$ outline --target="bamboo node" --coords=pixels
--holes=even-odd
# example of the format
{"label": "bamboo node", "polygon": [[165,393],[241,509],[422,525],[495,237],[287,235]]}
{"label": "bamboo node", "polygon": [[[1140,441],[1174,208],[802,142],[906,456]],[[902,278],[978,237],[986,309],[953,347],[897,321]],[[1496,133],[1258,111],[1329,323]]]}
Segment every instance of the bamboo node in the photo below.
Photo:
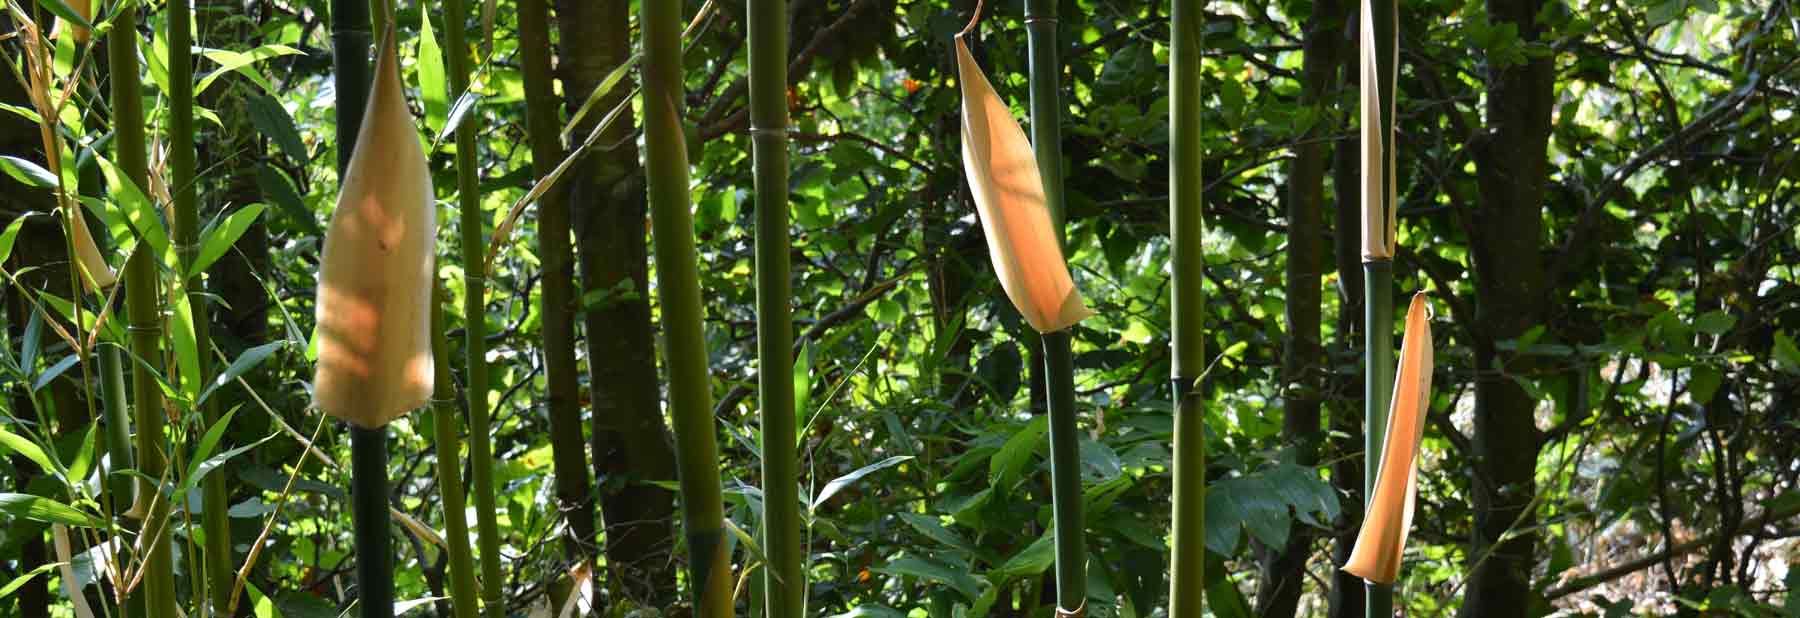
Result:
{"label": "bamboo node", "polygon": [[793,134],[793,130],[788,127],[767,127],[751,126],[748,130],[748,134],[754,137],[772,136],[789,137]]}
{"label": "bamboo node", "polygon": [[1046,23],[1054,25],[1059,23],[1059,18],[1055,16],[1028,16],[1022,21],[1027,27],[1040,23]]}
{"label": "bamboo node", "polygon": [[1084,600],[1080,606],[1073,610],[1068,610],[1063,608],[1059,605],[1056,609],[1056,614],[1057,618],[1086,618],[1086,605]]}

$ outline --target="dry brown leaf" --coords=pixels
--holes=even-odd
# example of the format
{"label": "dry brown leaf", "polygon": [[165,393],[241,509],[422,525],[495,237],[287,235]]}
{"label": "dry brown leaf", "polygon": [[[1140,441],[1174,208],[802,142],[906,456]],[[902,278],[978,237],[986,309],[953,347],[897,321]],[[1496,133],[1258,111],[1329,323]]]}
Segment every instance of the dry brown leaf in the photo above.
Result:
{"label": "dry brown leaf", "polygon": [[1397,579],[1405,542],[1410,529],[1416,496],[1417,456],[1429,406],[1433,362],[1430,305],[1425,293],[1416,293],[1408,310],[1401,353],[1374,492],[1351,556],[1344,566],[1343,570],[1372,582],[1391,583]]}
{"label": "dry brown leaf", "polygon": [[1040,333],[1059,332],[1091,314],[1073,283],[1052,219],[1032,147],[1005,103],[999,98],[960,37],[956,41],[960,85],[963,97],[962,146],[964,168],[986,237],[991,258],[1003,289],[1028,323]]}
{"label": "dry brown leaf", "polygon": [[326,413],[366,428],[378,428],[428,401],[434,386],[429,316],[434,268],[435,217],[433,193],[428,167],[400,80],[393,33],[384,37],[363,122],[326,235],[318,283],[317,318],[318,362],[313,386],[315,403]]}
{"label": "dry brown leaf", "polygon": [[[1369,0],[1362,0],[1360,24],[1360,130],[1362,150],[1361,154],[1362,224],[1363,256],[1365,261],[1391,260],[1395,252],[1396,230],[1395,153],[1390,149],[1383,153],[1384,135],[1384,118],[1391,119],[1396,110],[1394,100],[1381,101],[1378,87],[1380,72],[1384,70],[1394,82],[1397,75],[1397,66],[1378,67],[1373,24],[1373,6]],[[1387,130],[1385,143],[1393,144],[1392,131]],[[1397,23],[1397,14],[1383,17]],[[1397,45],[1398,31],[1397,26],[1394,30]]]}

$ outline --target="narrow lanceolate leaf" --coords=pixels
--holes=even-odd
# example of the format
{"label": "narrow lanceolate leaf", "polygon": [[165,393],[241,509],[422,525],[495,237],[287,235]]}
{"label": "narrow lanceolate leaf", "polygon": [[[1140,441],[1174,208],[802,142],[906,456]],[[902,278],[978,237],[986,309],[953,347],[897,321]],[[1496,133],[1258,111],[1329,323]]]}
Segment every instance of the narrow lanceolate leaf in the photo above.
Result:
{"label": "narrow lanceolate leaf", "polygon": [[[1393,142],[1395,103],[1391,87],[1397,76],[1397,64],[1389,57],[1387,66],[1382,66],[1376,38],[1375,19],[1384,19],[1390,24],[1397,23],[1397,13],[1376,17],[1374,4],[1369,0],[1360,0],[1360,114],[1362,181],[1362,224],[1363,254],[1365,261],[1391,260],[1394,254],[1396,239],[1396,197]],[[1392,49],[1397,48],[1397,27],[1385,29],[1393,34]],[[1382,84],[1390,85],[1384,94]]]}
{"label": "narrow lanceolate leaf", "polygon": [[325,238],[318,288],[317,315],[318,362],[314,382],[314,400],[325,413],[367,428],[377,428],[427,402],[434,387],[429,313],[434,262],[435,215],[429,171],[401,84],[392,33],[382,43],[364,119]]}
{"label": "narrow lanceolate leaf", "polygon": [[1059,332],[1091,314],[1074,285],[1059,242],[1031,145],[1004,102],[999,98],[960,37],[956,42],[963,111],[962,134],[964,167],[984,230],[991,258],[1005,292],[1029,324],[1040,333]]}
{"label": "narrow lanceolate leaf", "polygon": [[1433,361],[1429,302],[1423,292],[1415,295],[1408,310],[1399,366],[1396,373],[1392,401],[1377,480],[1357,542],[1344,570],[1372,582],[1391,583],[1397,579],[1404,546],[1412,518],[1416,491],[1417,455],[1429,406]]}

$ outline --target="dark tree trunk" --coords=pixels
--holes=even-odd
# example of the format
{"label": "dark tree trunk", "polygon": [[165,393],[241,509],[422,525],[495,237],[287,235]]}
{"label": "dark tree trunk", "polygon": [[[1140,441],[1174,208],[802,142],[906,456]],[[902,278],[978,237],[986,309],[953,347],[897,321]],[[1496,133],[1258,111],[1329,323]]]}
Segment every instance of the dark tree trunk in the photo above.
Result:
{"label": "dark tree trunk", "polygon": [[[1291,163],[1286,196],[1288,243],[1286,274],[1286,312],[1287,332],[1282,367],[1284,395],[1283,439],[1295,451],[1296,463],[1309,468],[1318,462],[1321,436],[1321,396],[1326,365],[1320,338],[1322,303],[1321,283],[1324,266],[1323,219],[1323,183],[1327,162],[1325,144],[1314,139],[1330,130],[1322,121],[1302,136]],[[1312,528],[1296,520],[1290,523],[1287,545],[1269,549],[1262,562],[1263,577],[1256,596],[1256,614],[1265,617],[1292,617],[1296,612],[1305,580],[1304,571],[1315,537]],[[1333,35],[1342,31],[1343,11],[1336,0],[1319,0],[1305,35],[1302,74],[1302,103],[1321,110],[1338,63],[1339,38]]]}
{"label": "dark tree trunk", "polygon": [[[1362,421],[1365,412],[1362,400],[1364,377],[1361,369],[1363,333],[1364,287],[1360,237],[1360,138],[1357,132],[1344,130],[1333,151],[1334,223],[1334,262],[1338,275],[1339,313],[1337,317],[1337,344],[1333,346],[1337,358],[1330,365],[1358,368],[1330,375],[1331,406],[1330,427],[1328,446],[1332,461],[1332,481],[1342,504],[1341,517],[1334,523],[1333,566],[1345,564],[1355,544],[1363,509]],[[1365,613],[1365,586],[1360,578],[1333,567],[1328,602],[1330,618],[1362,618]],[[1341,75],[1346,91],[1356,92],[1359,74],[1354,63],[1344,62]],[[1354,37],[1338,35],[1339,58],[1350,58],[1356,49]],[[1343,32],[1356,33],[1354,11],[1349,11]]]}
{"label": "dark tree trunk", "polygon": [[[1545,319],[1547,298],[1545,269],[1540,252],[1544,230],[1541,217],[1547,166],[1546,150],[1553,101],[1554,67],[1550,58],[1538,58],[1519,65],[1491,68],[1487,78],[1488,124],[1472,143],[1480,193],[1471,233],[1476,298],[1475,343],[1476,382],[1473,497],[1475,522],[1468,557],[1472,571],[1461,614],[1468,618],[1511,618],[1527,616],[1533,604],[1530,583],[1536,534],[1530,532],[1536,518],[1527,510],[1535,492],[1534,475],[1539,435],[1533,419],[1537,401],[1508,376],[1530,370],[1521,360],[1498,349],[1499,342],[1516,338]],[[1486,7],[1495,22],[1515,25],[1523,42],[1537,41],[1540,29],[1533,18],[1543,3],[1524,0],[1489,0]],[[1509,529],[1517,534],[1501,543]]]}
{"label": "dark tree trunk", "polygon": [[[580,261],[593,416],[592,450],[606,532],[606,557],[615,591],[656,607],[667,607],[675,597],[675,566],[669,558],[673,550],[674,495],[650,482],[675,480],[674,451],[660,406],[647,281],[646,204],[643,176],[629,121],[617,123],[573,174],[566,186]],[[558,0],[558,25],[563,47],[560,68],[571,113],[612,69],[631,56],[627,0]],[[619,84],[576,131],[580,136],[631,90],[629,84]]]}

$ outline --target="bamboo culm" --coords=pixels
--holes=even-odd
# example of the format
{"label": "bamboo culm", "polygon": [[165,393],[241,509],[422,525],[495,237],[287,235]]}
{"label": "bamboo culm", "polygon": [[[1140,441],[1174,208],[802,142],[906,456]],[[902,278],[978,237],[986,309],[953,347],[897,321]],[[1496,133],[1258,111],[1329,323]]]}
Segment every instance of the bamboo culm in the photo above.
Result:
{"label": "bamboo culm", "polygon": [[1172,393],[1174,402],[1173,525],[1169,616],[1173,618],[1198,618],[1202,613],[1206,558],[1204,546],[1205,458],[1203,411],[1204,392],[1197,383],[1204,369],[1203,220],[1201,161],[1200,25],[1202,20],[1201,0],[1177,0],[1173,3],[1170,63],[1171,103],[1170,209],[1173,272],[1171,302],[1173,342]]}
{"label": "bamboo culm", "polygon": [[690,557],[690,577],[695,613],[698,618],[727,618],[733,614],[732,579],[723,523],[722,486],[719,472],[716,422],[711,409],[712,400],[689,188],[688,161],[680,111],[684,95],[681,55],[681,2],[642,2],[640,21],[644,43],[642,104],[645,130],[645,157],[659,298],[662,308],[670,415],[674,424],[683,520]]}
{"label": "bamboo culm", "polygon": [[434,436],[436,471],[446,526],[446,542],[449,559],[451,605],[456,618],[474,618],[477,614],[477,591],[473,557],[470,548],[466,493],[461,477],[461,442],[457,421],[459,407],[454,390],[443,317],[444,292],[441,283],[435,283],[431,314],[433,359],[435,374],[432,412]]}
{"label": "bamboo culm", "polygon": [[[125,266],[125,291],[131,350],[142,362],[133,364],[131,386],[136,426],[136,469],[150,479],[162,479],[167,467],[163,397],[155,375],[161,371],[162,300],[155,257],[148,251],[134,251]],[[134,5],[125,7],[116,15],[108,44],[112,87],[115,158],[127,179],[141,189],[149,187],[145,127],[138,69],[138,8]],[[162,496],[160,483],[139,478],[135,511],[141,518],[142,533],[153,535],[144,561],[141,594],[144,614],[153,618],[173,618],[179,612],[176,599],[169,527],[170,502]]]}
{"label": "bamboo culm", "polygon": [[800,618],[804,613],[806,587],[803,573],[799,507],[795,397],[793,375],[788,181],[786,0],[749,0],[750,97],[756,197],[756,281],[760,403],[762,424],[762,476],[764,480],[764,547],[769,564],[763,573],[768,618]]}
{"label": "bamboo culm", "polygon": [[[393,614],[393,561],[388,512],[387,455],[387,436],[385,428],[371,429],[349,424],[352,457],[351,468],[353,531],[356,551],[357,603],[361,618],[391,618]],[[332,0],[332,33],[335,77],[338,172],[341,176],[351,159],[371,84],[369,53],[371,42],[369,2],[365,0]]]}
{"label": "bamboo culm", "polygon": [[[1042,336],[1052,467],[1052,497],[1055,520],[1057,603],[1061,611],[1085,616],[1086,578],[1085,523],[1082,508],[1078,442],[1069,332],[1059,331]],[[1055,0],[1027,0],[1025,4],[1030,72],[1031,136],[1046,199],[1059,240],[1066,242],[1060,127],[1060,65],[1057,49],[1058,19]]]}
{"label": "bamboo culm", "polygon": [[[187,378],[203,385],[210,380],[211,368],[209,314],[201,274],[187,271],[198,255],[199,210],[196,190],[192,66],[193,30],[191,0],[170,0],[166,10],[169,86],[168,153],[169,185],[174,204],[176,242],[190,311],[196,351],[197,374]],[[228,513],[227,474],[208,476],[203,486],[204,578],[199,580],[211,607],[226,608],[235,577]],[[210,428],[219,418],[217,406],[211,399],[201,404],[201,417],[205,427]]]}
{"label": "bamboo culm", "polygon": [[[1385,435],[1394,377],[1392,270],[1392,262],[1384,259],[1364,262],[1365,283],[1366,359],[1365,398],[1366,402],[1364,487],[1365,503],[1373,494]],[[1392,586],[1366,582],[1365,617],[1383,617],[1392,615]]]}
{"label": "bamboo culm", "polygon": [[[476,514],[482,593],[487,617],[498,618],[504,614],[501,588],[505,582],[501,574],[491,438],[491,412],[488,406],[488,376],[486,356],[486,288],[484,222],[479,186],[480,172],[476,159],[479,114],[466,114],[455,131],[458,206],[460,213],[461,245],[464,273],[465,380],[469,425],[471,478]],[[445,0],[445,48],[448,79],[447,101],[455,101],[468,89],[472,69],[466,27],[468,13],[465,0]]]}

